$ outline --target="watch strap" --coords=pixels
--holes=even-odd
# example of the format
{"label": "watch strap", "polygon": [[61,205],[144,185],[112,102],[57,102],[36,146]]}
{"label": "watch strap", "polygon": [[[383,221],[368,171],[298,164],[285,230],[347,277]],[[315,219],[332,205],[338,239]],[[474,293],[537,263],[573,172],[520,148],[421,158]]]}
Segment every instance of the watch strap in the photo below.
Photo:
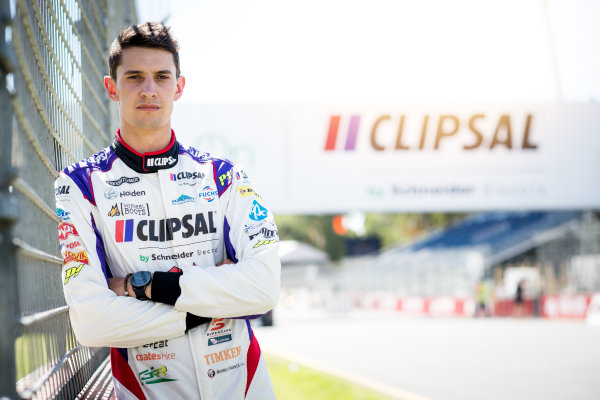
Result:
{"label": "watch strap", "polygon": [[145,292],[147,285],[143,285],[145,286],[139,287],[132,286],[135,294],[135,297],[140,300],[148,300],[148,298],[145,293]]}
{"label": "watch strap", "polygon": [[124,290],[125,296],[129,296],[128,289],[128,283],[130,278],[133,274],[132,273],[128,273],[124,279]]}

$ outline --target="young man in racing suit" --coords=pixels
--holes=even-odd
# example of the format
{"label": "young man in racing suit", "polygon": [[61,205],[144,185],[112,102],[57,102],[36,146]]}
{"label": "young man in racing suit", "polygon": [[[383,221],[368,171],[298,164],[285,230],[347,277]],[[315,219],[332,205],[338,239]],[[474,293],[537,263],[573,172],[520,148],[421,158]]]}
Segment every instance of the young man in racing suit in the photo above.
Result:
{"label": "young man in racing suit", "polygon": [[119,105],[120,125],[113,144],[91,157],[64,169],[55,183],[58,216],[62,219],[58,229],[64,264],[62,275],[72,326],[79,341],[85,346],[110,346],[113,381],[119,399],[275,399],[266,365],[248,319],[271,310],[278,300],[280,272],[277,229],[272,215],[240,166],[178,143],[171,128],[172,103],[181,97],[186,82],[179,69],[178,47],[167,28],[155,22],[125,28],[112,45],[109,63],[110,75],[104,79],[108,96]]}

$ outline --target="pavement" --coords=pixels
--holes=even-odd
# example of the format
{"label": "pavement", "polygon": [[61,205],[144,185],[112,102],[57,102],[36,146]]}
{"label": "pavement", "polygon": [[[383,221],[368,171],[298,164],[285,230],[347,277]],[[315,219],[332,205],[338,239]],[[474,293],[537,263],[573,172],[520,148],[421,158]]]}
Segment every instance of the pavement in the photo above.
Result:
{"label": "pavement", "polygon": [[317,369],[343,377],[396,398],[405,400],[532,399],[556,400],[569,399],[600,399],[600,328],[587,325],[582,321],[569,321],[526,318],[450,318],[408,317],[392,312],[366,311],[352,311],[341,313],[328,313],[322,310],[291,311],[279,308],[275,313],[275,327],[254,327],[263,351],[284,357]]}

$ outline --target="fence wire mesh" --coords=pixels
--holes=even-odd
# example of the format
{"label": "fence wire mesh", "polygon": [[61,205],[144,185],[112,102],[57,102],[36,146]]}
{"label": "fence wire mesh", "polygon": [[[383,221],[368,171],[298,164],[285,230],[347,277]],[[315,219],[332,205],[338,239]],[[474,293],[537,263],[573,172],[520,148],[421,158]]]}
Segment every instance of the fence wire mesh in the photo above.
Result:
{"label": "fence wire mesh", "polygon": [[108,98],[104,93],[103,77],[106,73],[109,42],[121,28],[136,21],[135,1],[97,0],[0,0],[7,25],[2,57],[12,60],[12,66],[3,62],[3,108],[10,109],[8,128],[3,128],[3,137],[9,145],[1,178],[6,183],[6,198],[17,205],[19,216],[12,215],[2,219],[2,228],[13,227],[2,238],[12,237],[10,250],[3,247],[4,269],[14,271],[11,283],[17,297],[2,303],[3,316],[1,334],[10,338],[13,351],[8,355],[3,344],[2,360],[6,372],[0,380],[0,396],[40,399],[75,399],[91,378],[106,367],[108,349],[83,347],[77,341],[72,331],[62,291],[61,276],[62,261],[57,238],[57,226],[61,219],[56,216],[53,183],[61,169],[96,152],[108,144],[116,123],[114,111],[110,110]]}

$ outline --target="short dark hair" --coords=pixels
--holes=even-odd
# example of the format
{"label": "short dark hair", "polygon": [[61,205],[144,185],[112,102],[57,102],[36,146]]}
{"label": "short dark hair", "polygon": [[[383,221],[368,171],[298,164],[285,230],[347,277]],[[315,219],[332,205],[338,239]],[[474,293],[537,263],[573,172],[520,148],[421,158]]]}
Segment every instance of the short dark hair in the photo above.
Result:
{"label": "short dark hair", "polygon": [[112,44],[110,49],[109,62],[109,73],[112,79],[116,81],[116,74],[117,68],[120,64],[123,50],[132,47],[142,47],[165,50],[171,53],[173,57],[176,69],[176,76],[179,77],[181,73],[179,62],[179,46],[176,40],[172,36],[170,28],[158,22],[147,22],[142,24],[132,25],[122,30]]}

